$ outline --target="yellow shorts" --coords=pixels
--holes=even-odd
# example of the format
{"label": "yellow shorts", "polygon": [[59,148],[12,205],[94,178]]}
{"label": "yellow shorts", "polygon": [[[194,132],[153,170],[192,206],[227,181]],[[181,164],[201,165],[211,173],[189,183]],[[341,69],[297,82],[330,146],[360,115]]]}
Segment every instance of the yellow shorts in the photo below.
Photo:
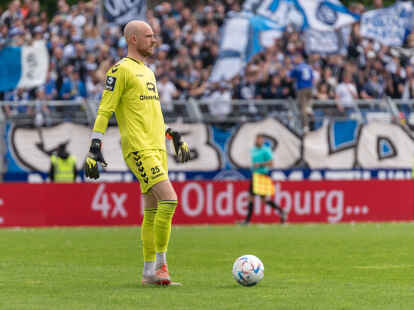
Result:
{"label": "yellow shorts", "polygon": [[257,173],[253,173],[252,188],[252,190],[253,194],[263,196],[273,196],[275,192],[275,188],[273,182],[273,180],[268,176],[263,174]]}
{"label": "yellow shorts", "polygon": [[137,178],[140,184],[141,193],[146,194],[153,186],[161,181],[168,179],[168,156],[166,151],[162,150],[145,150],[143,151],[133,152],[128,154],[127,158],[125,160],[129,168],[134,174]]}

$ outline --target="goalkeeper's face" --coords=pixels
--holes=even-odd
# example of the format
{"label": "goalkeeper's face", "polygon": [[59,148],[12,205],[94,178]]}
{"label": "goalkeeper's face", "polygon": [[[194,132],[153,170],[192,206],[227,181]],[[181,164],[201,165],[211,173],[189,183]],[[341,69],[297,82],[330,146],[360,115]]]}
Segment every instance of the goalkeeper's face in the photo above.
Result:
{"label": "goalkeeper's face", "polygon": [[154,53],[155,47],[157,43],[157,40],[151,28],[152,27],[145,27],[144,29],[139,35],[136,42],[136,49],[138,53],[145,57],[152,56]]}

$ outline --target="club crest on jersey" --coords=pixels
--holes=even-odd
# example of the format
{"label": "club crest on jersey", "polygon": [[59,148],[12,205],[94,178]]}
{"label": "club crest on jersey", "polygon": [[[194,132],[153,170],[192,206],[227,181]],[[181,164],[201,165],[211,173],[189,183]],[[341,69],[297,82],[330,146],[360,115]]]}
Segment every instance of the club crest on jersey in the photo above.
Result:
{"label": "club crest on jersey", "polygon": [[108,76],[107,77],[105,84],[105,90],[113,91],[116,83],[116,77]]}

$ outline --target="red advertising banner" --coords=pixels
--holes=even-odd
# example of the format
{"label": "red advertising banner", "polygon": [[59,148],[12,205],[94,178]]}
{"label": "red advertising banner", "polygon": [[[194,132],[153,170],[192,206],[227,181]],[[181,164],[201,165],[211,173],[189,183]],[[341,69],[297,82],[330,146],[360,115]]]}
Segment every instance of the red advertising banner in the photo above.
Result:
{"label": "red advertising banner", "polygon": [[[143,203],[137,183],[90,183],[68,184],[0,184],[0,227],[27,226],[71,226],[94,225],[136,225],[141,223],[143,212]],[[276,183],[274,201],[283,207],[288,214],[288,222],[319,222],[332,223],[358,221],[398,221],[414,219],[414,184],[411,180],[391,181],[369,180],[371,181],[297,181]],[[174,224],[232,224],[244,218],[247,212],[248,200],[248,181],[190,181],[186,182],[173,182],[179,198],[179,202],[174,219]],[[252,221],[254,223],[270,223],[280,221],[277,213],[271,208],[260,203],[260,199],[256,199]]]}

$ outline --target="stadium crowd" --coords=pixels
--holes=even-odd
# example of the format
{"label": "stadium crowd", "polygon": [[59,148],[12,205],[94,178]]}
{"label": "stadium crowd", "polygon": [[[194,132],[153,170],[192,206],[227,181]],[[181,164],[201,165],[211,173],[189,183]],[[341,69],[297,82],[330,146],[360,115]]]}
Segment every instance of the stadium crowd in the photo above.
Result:
{"label": "stadium crowd", "polygon": [[[288,73],[293,66],[292,59],[295,54],[304,54],[307,63],[312,66],[314,75],[313,97],[318,100],[335,99],[345,104],[350,104],[356,99],[381,98],[385,96],[408,99],[414,96],[414,31],[408,36],[403,49],[393,49],[361,36],[359,23],[352,25],[348,51],[343,55],[306,55],[303,36],[291,27],[270,47],[253,57],[242,73],[230,81],[210,82],[209,77],[219,53],[219,31],[226,18],[242,10],[240,2],[233,0],[195,2],[190,9],[181,0],[170,2],[164,2],[147,11],[147,19],[159,37],[159,49],[150,64],[158,79],[158,88],[162,104],[168,109],[168,104],[171,100],[193,98],[217,101],[229,101],[233,99],[279,99],[295,97],[294,84]],[[121,28],[103,22],[98,0],[86,2],[79,1],[77,5],[70,6],[63,0],[58,0],[57,11],[51,20],[40,8],[39,0],[13,0],[0,14],[0,47],[30,45],[33,40],[46,40],[50,58],[49,72],[44,86],[30,90],[18,89],[0,94],[0,100],[74,100],[99,99],[102,90],[106,70],[119,59],[126,55],[126,43]],[[362,4],[352,4],[349,10],[361,14],[365,9]],[[375,1],[376,7],[381,7],[381,1]],[[9,107],[5,112],[13,113]]]}

